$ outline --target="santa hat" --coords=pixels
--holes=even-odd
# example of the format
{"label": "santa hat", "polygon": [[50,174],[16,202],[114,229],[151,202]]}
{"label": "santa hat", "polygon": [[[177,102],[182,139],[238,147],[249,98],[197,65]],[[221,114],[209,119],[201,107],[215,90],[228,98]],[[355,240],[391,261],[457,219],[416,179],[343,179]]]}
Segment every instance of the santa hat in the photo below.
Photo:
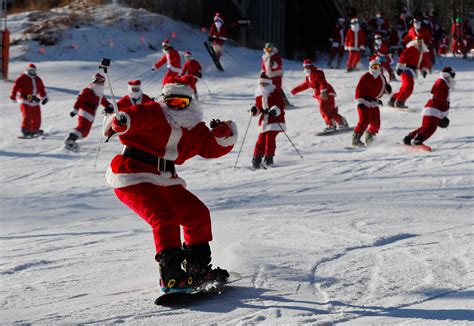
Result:
{"label": "santa hat", "polygon": [[98,73],[96,73],[93,77],[93,81],[91,81],[95,84],[104,84],[106,80],[104,76],[102,74]]}
{"label": "santa hat", "polygon": [[441,77],[446,78],[454,78],[456,74],[455,69],[451,67],[444,67],[441,73]]}
{"label": "santa hat", "polygon": [[272,84],[272,80],[263,72],[261,72],[259,78],[259,84],[261,83]]}
{"label": "santa hat", "polygon": [[162,41],[161,46],[163,47],[167,46],[165,47],[168,47],[170,46],[170,42],[169,39],[166,39]]}
{"label": "santa hat", "polygon": [[382,35],[378,33],[374,34],[374,39],[382,39]]}
{"label": "santa hat", "polygon": [[357,17],[355,17],[351,19],[350,23],[352,24],[356,24],[357,23],[358,25],[359,21]]}
{"label": "santa hat", "polygon": [[131,90],[132,88],[141,87],[141,81],[139,80],[132,80],[128,82],[128,89]]}
{"label": "santa hat", "polygon": [[182,77],[172,77],[166,78],[164,82],[164,86],[162,92],[165,97],[170,95],[185,96],[192,97],[193,93],[192,85],[194,77],[191,75],[187,75]]}
{"label": "santa hat", "polygon": [[305,68],[310,67],[314,66],[313,65],[312,61],[309,59],[304,59],[303,63],[303,67]]}
{"label": "santa hat", "polygon": [[217,11],[213,19],[215,21],[213,22],[219,21],[219,20],[223,22],[223,16],[218,12]]}
{"label": "santa hat", "polygon": [[36,67],[33,63],[29,63],[31,64],[28,64],[26,69],[36,69]]}
{"label": "santa hat", "polygon": [[192,55],[190,51],[185,51],[184,53],[184,57],[189,57],[187,56],[191,57]]}
{"label": "santa hat", "polygon": [[376,15],[377,18],[379,18],[383,16],[384,15],[383,11],[379,11]]}
{"label": "santa hat", "polygon": [[342,24],[343,23],[345,23],[345,19],[342,17],[341,16],[338,20],[338,22]]}
{"label": "santa hat", "polygon": [[369,59],[369,67],[370,67],[374,64],[382,65],[381,64],[379,57],[376,55],[372,55]]}

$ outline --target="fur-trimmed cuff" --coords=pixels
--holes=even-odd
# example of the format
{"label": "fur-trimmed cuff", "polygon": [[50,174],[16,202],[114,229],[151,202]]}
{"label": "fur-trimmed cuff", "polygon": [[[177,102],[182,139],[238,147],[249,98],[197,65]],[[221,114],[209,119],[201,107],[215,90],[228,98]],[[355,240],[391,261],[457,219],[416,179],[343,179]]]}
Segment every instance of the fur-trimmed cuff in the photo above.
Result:
{"label": "fur-trimmed cuff", "polygon": [[275,105],[271,107],[270,110],[275,110],[277,114],[274,116],[276,117],[280,116],[281,112],[281,109],[277,106]]}
{"label": "fur-trimmed cuff", "polygon": [[395,68],[395,71],[399,69],[400,69],[404,70],[406,67],[406,65],[402,63],[399,62],[399,64],[398,62]]}
{"label": "fur-trimmed cuff", "polygon": [[236,142],[238,138],[238,132],[237,125],[236,123],[232,121],[230,127],[232,131],[232,135],[227,137],[217,138],[216,136],[216,141],[220,146],[224,147],[233,146]]}

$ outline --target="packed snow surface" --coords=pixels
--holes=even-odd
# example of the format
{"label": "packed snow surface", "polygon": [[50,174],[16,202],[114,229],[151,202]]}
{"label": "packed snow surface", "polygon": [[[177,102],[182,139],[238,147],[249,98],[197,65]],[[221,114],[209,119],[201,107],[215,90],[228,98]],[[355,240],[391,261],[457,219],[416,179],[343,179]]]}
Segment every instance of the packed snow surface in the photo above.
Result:
{"label": "packed snow surface", "polygon": [[[315,133],[324,127],[310,90],[289,99],[296,107],[286,112],[288,135],[303,156],[301,160],[284,134],[278,136],[274,169],[254,171],[249,169],[257,133],[257,119],[252,119],[237,167],[233,169],[249,118],[260,65],[260,51],[228,46],[222,60],[225,73],[216,71],[202,44],[207,35],[195,28],[148,12],[112,6],[98,8],[94,25],[68,29],[59,45],[43,48],[33,41],[11,47],[10,79],[18,76],[29,62],[35,62],[51,101],[42,107],[44,139],[18,140],[21,116],[17,104],[9,103],[10,82],[0,81],[0,203],[1,207],[0,324],[64,324],[223,325],[287,325],[344,323],[358,325],[466,325],[474,323],[473,222],[474,63],[457,58],[441,58],[428,78],[417,80],[413,96],[407,101],[411,112],[398,112],[385,107],[381,109],[382,128],[374,145],[365,151],[349,151],[351,133],[318,138]],[[244,278],[226,289],[222,294],[181,307],[158,307],[152,303],[160,293],[151,228],[117,199],[103,178],[111,158],[122,150],[116,137],[102,146],[94,166],[103,116],[99,112],[89,137],[81,141],[78,154],[63,150],[63,140],[77,121],[68,114],[79,91],[89,83],[102,57],[111,57],[110,75],[115,95],[125,96],[129,79],[141,78],[147,95],[159,95],[163,69],[153,74],[149,68],[162,54],[149,48],[149,43],[157,47],[167,37],[181,53],[189,49],[202,64],[206,86],[200,81],[198,88],[207,123],[213,118],[236,120],[240,130],[238,143],[229,155],[213,160],[194,158],[178,168],[178,173],[187,181],[188,189],[202,199],[211,210],[213,223],[213,264],[241,273]],[[425,143],[433,147],[433,152],[406,152],[399,144],[406,133],[420,125],[422,108],[441,68],[449,64],[457,70],[457,87],[451,95],[450,128],[440,129]],[[358,121],[353,98],[358,79],[363,70],[349,74],[342,70],[326,70],[326,76],[337,92],[339,109],[352,126]],[[305,79],[300,62],[284,61],[284,87],[287,91]],[[19,38],[28,24],[28,13],[8,17],[13,38]],[[130,27],[126,22],[130,19],[147,22],[148,30]],[[118,23],[107,22],[106,16],[123,17]],[[391,83],[395,91],[401,83]]]}

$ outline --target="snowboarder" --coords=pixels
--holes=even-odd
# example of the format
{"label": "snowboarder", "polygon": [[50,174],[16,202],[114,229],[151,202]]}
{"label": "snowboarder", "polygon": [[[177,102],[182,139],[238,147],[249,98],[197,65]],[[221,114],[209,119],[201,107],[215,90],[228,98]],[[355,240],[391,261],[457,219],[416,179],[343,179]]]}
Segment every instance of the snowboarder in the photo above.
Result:
{"label": "snowboarder", "polygon": [[227,34],[226,29],[223,18],[221,14],[217,12],[214,17],[214,21],[211,26],[208,38],[208,42],[213,48],[217,58],[219,60],[222,54],[224,44],[227,39]]}
{"label": "snowboarder", "polygon": [[283,67],[283,63],[281,57],[277,48],[271,43],[266,43],[263,50],[264,54],[262,55],[261,66],[262,71],[267,77],[271,79],[272,83],[281,94],[284,100],[286,105],[289,106],[290,104],[284,92],[282,87]]}
{"label": "snowboarder", "polygon": [[[41,113],[40,104],[44,105],[48,102],[48,98],[46,92],[42,79],[37,74],[37,67],[31,63],[26,66],[26,71],[19,76],[15,81],[10,96],[11,101],[15,103],[20,103],[20,108],[22,115],[21,133],[22,132],[24,138],[31,138],[43,134],[43,130],[40,129],[41,125]],[[17,99],[18,92],[19,94]]]}
{"label": "snowboarder", "polygon": [[191,85],[192,89],[193,87],[194,95],[195,99],[198,100],[198,95],[196,86],[197,82],[201,77],[202,79],[202,68],[200,64],[197,60],[193,58],[191,52],[187,51],[186,50],[184,54],[185,62],[185,63],[181,72],[181,76],[189,75],[193,77],[193,81]]}
{"label": "snowboarder", "polygon": [[360,27],[358,18],[352,18],[350,24],[350,29],[346,32],[345,46],[345,50],[349,51],[349,56],[346,64],[347,68],[347,72],[350,72],[356,69],[358,63],[359,63],[361,56],[361,51],[365,51],[365,33]]}
{"label": "snowboarder", "polygon": [[335,103],[336,93],[331,85],[326,81],[324,72],[313,65],[310,59],[304,59],[303,66],[306,77],[304,82],[300,84],[291,90],[291,94],[294,95],[307,89],[312,88],[314,93],[313,97],[319,102],[320,109],[320,113],[326,124],[325,132],[335,131],[337,126],[338,129],[343,129],[348,128],[348,124],[345,118],[338,113],[338,108]]}
{"label": "snowboarder", "polygon": [[162,80],[163,86],[166,79],[170,77],[177,77],[181,71],[181,62],[179,53],[170,45],[170,40],[166,39],[161,43],[163,53],[162,57],[152,66],[151,71],[155,71],[159,69],[166,64],[167,70]]}
{"label": "snowboarder", "polygon": [[103,106],[106,113],[113,113],[113,108],[110,102],[105,97],[103,93],[105,78],[102,74],[98,73],[93,77],[93,81],[84,89],[81,92],[78,96],[73,108],[69,113],[71,117],[78,116],[78,123],[76,127],[72,129],[65,141],[65,148],[71,150],[76,150],[78,147],[76,140],[87,137],[89,133],[93,123],[96,111],[99,105]]}
{"label": "snowboarder", "polygon": [[[225,155],[231,151],[237,139],[237,127],[234,122],[213,120],[211,130],[202,121],[203,112],[200,106],[192,100],[192,77],[185,76],[180,78],[174,77],[166,79],[161,100],[125,108],[118,116],[111,115],[105,125],[104,135],[109,137],[116,133],[124,147],[122,154],[114,157],[106,174],[106,180],[120,200],[149,224],[152,229],[156,251],[155,259],[160,266],[160,283],[163,292],[190,292],[204,283],[214,280],[224,282],[229,275],[227,271],[219,268],[211,268],[211,252],[209,243],[212,239],[211,222],[209,208],[185,188],[185,181],[177,175],[175,164],[180,165],[189,159],[197,155],[207,158],[215,158]],[[183,229],[184,243],[182,246],[180,237],[180,225]]]}
{"label": "snowboarder", "polygon": [[418,37],[415,41],[411,41],[401,55],[396,67],[396,73],[401,79],[402,84],[398,92],[393,95],[389,101],[388,106],[404,109],[408,108],[405,104],[405,102],[412,94],[414,87],[414,80],[418,75],[418,71],[421,71],[421,74],[425,79],[431,68],[431,62],[429,56],[429,52],[425,45],[422,38]]}
{"label": "snowboarder", "polygon": [[345,19],[341,17],[338,21],[336,25],[331,32],[331,37],[328,39],[331,43],[330,56],[327,66],[332,69],[332,63],[337,54],[337,68],[341,68],[340,67],[344,54],[344,39],[346,31],[345,30]]}
{"label": "snowboarder", "polygon": [[434,134],[438,126],[441,128],[447,128],[449,124],[448,113],[450,104],[449,100],[450,96],[450,91],[454,90],[455,84],[455,70],[450,67],[445,67],[442,71],[439,79],[437,79],[432,88],[431,93],[432,95],[426,104],[422,112],[422,123],[421,127],[410,132],[403,140],[405,145],[420,145]]}
{"label": "snowboarder", "polygon": [[[119,110],[130,107],[134,105],[150,102],[153,100],[150,97],[142,92],[141,84],[141,80],[132,80],[128,82],[128,95],[123,96],[118,102],[117,100],[117,105]],[[112,111],[111,112],[109,108],[105,113],[113,113],[113,108]]]}
{"label": "snowboarder", "polygon": [[[378,57],[372,56],[369,60],[369,71],[361,77],[356,88],[355,97],[359,119],[354,131],[352,139],[352,147],[363,147],[372,143],[380,128],[380,114],[379,105],[383,105],[380,99],[385,93],[391,94],[391,86],[386,80],[382,73],[381,63]],[[361,140],[361,138],[365,131],[365,145]]]}
{"label": "snowboarder", "polygon": [[276,148],[276,136],[281,132],[286,130],[285,119],[285,104],[281,93],[266,74],[262,72],[259,78],[255,104],[251,107],[251,112],[253,116],[260,115],[259,124],[259,135],[254,149],[254,153],[252,161],[252,165],[254,169],[258,169],[262,167],[262,160],[264,157],[264,167],[272,167]]}

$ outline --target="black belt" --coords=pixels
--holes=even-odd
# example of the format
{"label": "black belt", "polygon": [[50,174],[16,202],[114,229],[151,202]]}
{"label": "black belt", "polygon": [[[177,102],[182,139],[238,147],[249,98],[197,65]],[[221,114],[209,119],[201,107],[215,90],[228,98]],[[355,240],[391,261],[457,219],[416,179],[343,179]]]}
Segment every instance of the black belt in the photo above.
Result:
{"label": "black belt", "polygon": [[20,94],[20,97],[28,101],[33,102],[31,101],[36,102],[40,102],[40,98],[34,95],[30,94]]}
{"label": "black belt", "polygon": [[174,162],[154,155],[149,153],[130,146],[125,146],[122,155],[153,166],[157,167],[158,170],[162,172],[170,172],[173,174],[176,174]]}

